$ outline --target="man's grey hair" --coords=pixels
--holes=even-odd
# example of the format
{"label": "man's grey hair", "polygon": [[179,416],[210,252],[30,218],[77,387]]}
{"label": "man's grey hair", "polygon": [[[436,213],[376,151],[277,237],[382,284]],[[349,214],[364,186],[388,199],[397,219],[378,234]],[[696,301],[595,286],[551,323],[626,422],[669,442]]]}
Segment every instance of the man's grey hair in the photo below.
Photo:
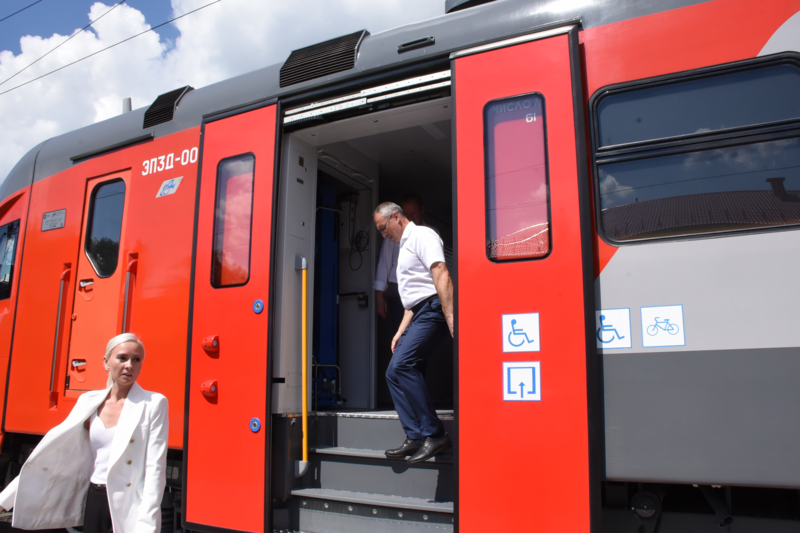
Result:
{"label": "man's grey hair", "polygon": [[385,218],[390,218],[394,213],[398,213],[405,218],[405,214],[402,209],[398,204],[391,202],[384,202],[377,206],[373,213],[373,218],[375,214],[379,214]]}

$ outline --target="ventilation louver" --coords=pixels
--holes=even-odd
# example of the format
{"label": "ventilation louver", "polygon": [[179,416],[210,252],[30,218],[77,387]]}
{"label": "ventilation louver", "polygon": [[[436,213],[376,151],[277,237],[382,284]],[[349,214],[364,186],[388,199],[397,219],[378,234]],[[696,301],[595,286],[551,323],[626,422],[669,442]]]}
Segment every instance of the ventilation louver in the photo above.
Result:
{"label": "ventilation louver", "polygon": [[304,48],[292,52],[280,70],[280,87],[284,87],[338,72],[348,70],[354,67],[358,48],[363,38],[369,34],[366,29],[358,32]]}
{"label": "ventilation louver", "polygon": [[156,125],[172,121],[177,104],[184,95],[194,89],[190,86],[183,87],[158,96],[145,113],[143,125],[144,129],[152,127]]}

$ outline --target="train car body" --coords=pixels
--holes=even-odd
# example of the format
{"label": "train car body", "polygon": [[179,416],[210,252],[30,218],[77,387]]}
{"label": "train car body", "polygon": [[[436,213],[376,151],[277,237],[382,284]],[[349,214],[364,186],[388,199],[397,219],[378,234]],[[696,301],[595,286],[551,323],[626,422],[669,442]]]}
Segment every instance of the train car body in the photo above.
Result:
{"label": "train car body", "polygon": [[[3,455],[7,484],[40,436],[64,419],[81,393],[106,385],[101,359],[106,340],[123,331],[136,332],[148,346],[141,386],[165,394],[170,402],[168,492],[165,524],[193,531],[409,531],[447,530],[624,531],[800,531],[800,425],[793,407],[800,402],[800,330],[795,326],[800,285],[794,273],[800,236],[800,1],[703,0],[548,2],[538,0],[448,1],[443,16],[371,36],[366,30],[293,52],[287,61],[200,89],[179,88],[145,107],[43,142],[21,159],[0,187],[0,382],[3,386]],[[382,377],[389,359],[386,324],[375,314],[373,284],[381,239],[370,218],[375,204],[410,192],[425,196],[428,223],[442,236],[456,288],[456,335],[438,350],[427,371],[429,386],[455,446],[452,453],[411,468],[381,454],[404,438]],[[310,458],[302,462],[302,341],[307,343]]]}

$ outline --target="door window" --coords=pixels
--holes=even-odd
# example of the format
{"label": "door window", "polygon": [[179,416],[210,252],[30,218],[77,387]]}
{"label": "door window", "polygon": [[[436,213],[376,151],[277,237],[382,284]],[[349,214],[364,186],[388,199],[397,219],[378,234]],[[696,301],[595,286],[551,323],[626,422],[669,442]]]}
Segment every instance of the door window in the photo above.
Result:
{"label": "door window", "polygon": [[117,269],[126,187],[124,180],[115,180],[100,185],[94,189],[89,212],[88,230],[85,247],[85,252],[98,276],[104,278],[111,276]]}
{"label": "door window", "polygon": [[501,261],[540,258],[546,256],[550,250],[550,226],[548,172],[547,168],[544,99],[541,94],[531,94],[488,102],[484,109],[485,175],[486,205],[486,256],[493,261]]}
{"label": "door window", "polygon": [[244,285],[249,279],[253,191],[255,156],[251,154],[244,154],[222,160],[218,166],[211,270],[212,286],[217,288]]}

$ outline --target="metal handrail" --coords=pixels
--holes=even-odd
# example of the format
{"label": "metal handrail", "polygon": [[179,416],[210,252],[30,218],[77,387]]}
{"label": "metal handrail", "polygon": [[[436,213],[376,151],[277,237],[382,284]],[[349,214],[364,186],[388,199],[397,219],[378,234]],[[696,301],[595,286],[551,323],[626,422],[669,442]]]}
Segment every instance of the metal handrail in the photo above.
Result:
{"label": "metal handrail", "polygon": [[302,390],[302,461],[297,461],[295,467],[295,476],[298,478],[303,476],[308,470],[308,369],[308,359],[307,330],[308,325],[307,308],[307,281],[308,261],[301,255],[296,253],[295,262],[295,269],[302,271],[302,288],[301,295],[302,301],[301,306],[302,310],[301,324],[302,322],[301,333],[302,337],[301,342],[302,362],[301,360]]}
{"label": "metal handrail", "polygon": [[62,273],[60,277],[60,285],[58,299],[56,324],[51,369],[50,392],[54,392],[54,387],[56,371],[56,365],[60,332],[60,326],[62,314],[64,288],[65,282],[69,280],[71,268],[66,268]]}
{"label": "metal handrail", "polygon": [[126,271],[126,278],[124,296],[124,305],[123,312],[122,329],[121,333],[127,332],[128,320],[129,294],[131,274],[137,275],[138,269],[138,259],[133,259],[128,264]]}

